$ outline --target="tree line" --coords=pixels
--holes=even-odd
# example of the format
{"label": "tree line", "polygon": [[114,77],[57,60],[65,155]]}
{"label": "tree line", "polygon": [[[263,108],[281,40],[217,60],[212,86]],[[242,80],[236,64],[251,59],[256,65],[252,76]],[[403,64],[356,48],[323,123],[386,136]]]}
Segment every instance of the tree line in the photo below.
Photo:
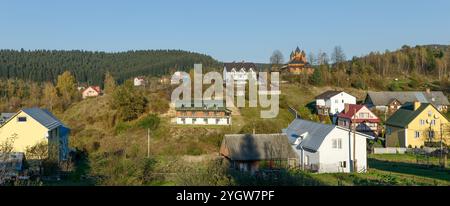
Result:
{"label": "tree line", "polygon": [[42,50],[26,51],[22,49],[21,51],[13,50],[0,50],[0,78],[29,80],[37,82],[51,82],[55,83],[56,77],[66,71],[70,71],[74,76],[77,82],[84,82],[90,84],[102,85],[104,80],[105,73],[110,72],[116,79],[120,83],[130,78],[141,75],[154,76],[159,76],[166,75],[177,70],[187,71],[192,67],[194,63],[202,63],[204,68],[219,67],[219,62],[209,56],[196,53],[178,50],[150,50],[119,52],[111,53],[74,50],[70,51],[48,50]]}

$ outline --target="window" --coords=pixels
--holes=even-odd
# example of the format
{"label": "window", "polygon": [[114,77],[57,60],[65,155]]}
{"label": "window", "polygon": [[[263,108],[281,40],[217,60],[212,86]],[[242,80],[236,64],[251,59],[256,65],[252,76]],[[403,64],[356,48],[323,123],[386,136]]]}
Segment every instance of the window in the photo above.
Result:
{"label": "window", "polygon": [[415,131],[415,138],[420,138],[420,132],[419,131]]}
{"label": "window", "polygon": [[205,124],[208,124],[208,120],[209,119],[205,118],[204,119]]}
{"label": "window", "polygon": [[435,136],[435,132],[433,131],[429,131],[429,138],[434,138]]}
{"label": "window", "polygon": [[340,161],[339,163],[341,168],[346,168],[346,161]]}
{"label": "window", "polygon": [[305,165],[309,165],[310,161],[310,157],[307,155],[305,155],[305,159],[304,163]]}
{"label": "window", "polygon": [[335,100],[335,103],[338,103],[338,100]]}
{"label": "window", "polygon": [[433,119],[433,121],[432,119],[430,124],[434,126],[435,124],[436,126],[436,120]]}
{"label": "window", "polygon": [[387,128],[387,134],[390,135],[391,135],[392,131],[392,129],[391,128]]}
{"label": "window", "polygon": [[421,126],[425,125],[425,120],[421,119],[420,120],[420,124]]}
{"label": "window", "polygon": [[219,124],[220,120],[220,119],[217,118],[216,120],[216,124]]}
{"label": "window", "polygon": [[344,100],[342,100],[342,103],[344,103]]}
{"label": "window", "polygon": [[335,149],[342,149],[342,139],[333,139],[332,142],[332,148]]}
{"label": "window", "polygon": [[195,123],[197,119],[195,117],[194,119],[193,117],[192,122]]}
{"label": "window", "polygon": [[431,112],[433,111],[428,111],[428,116],[431,117],[433,113]]}
{"label": "window", "polygon": [[27,120],[27,118],[25,117],[18,117],[18,122],[26,122]]}
{"label": "window", "polygon": [[182,123],[185,124],[185,118],[181,118]]}

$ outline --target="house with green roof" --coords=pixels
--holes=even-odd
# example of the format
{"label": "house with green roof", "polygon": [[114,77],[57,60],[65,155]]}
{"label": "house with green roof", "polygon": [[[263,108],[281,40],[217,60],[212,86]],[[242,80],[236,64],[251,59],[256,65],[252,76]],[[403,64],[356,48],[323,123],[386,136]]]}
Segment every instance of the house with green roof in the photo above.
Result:
{"label": "house with green roof", "polygon": [[[442,128],[449,123],[448,119],[431,103],[421,103],[418,101],[406,103],[389,118],[386,122],[386,147],[407,147],[418,148],[424,146],[426,142],[435,142],[440,141]],[[442,134],[442,136],[445,140],[448,139],[448,134]]]}

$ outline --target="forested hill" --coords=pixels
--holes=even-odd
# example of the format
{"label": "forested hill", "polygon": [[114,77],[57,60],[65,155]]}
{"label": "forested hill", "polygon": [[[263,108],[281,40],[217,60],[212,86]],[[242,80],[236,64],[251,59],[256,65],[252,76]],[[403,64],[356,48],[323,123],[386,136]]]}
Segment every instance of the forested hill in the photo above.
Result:
{"label": "forested hill", "polygon": [[439,80],[448,78],[450,71],[450,46],[446,45],[424,45],[414,47],[404,46],[400,49],[395,51],[386,51],[382,53],[378,52],[374,52],[362,57],[356,57],[349,61],[347,67],[351,68],[352,71],[367,73],[373,72],[384,77],[388,77],[396,75],[401,75],[412,74],[429,76]]}
{"label": "forested hill", "polygon": [[40,50],[32,51],[0,50],[0,78],[16,78],[40,82],[47,81],[55,81],[58,75],[67,70],[71,71],[79,82],[87,82],[91,84],[101,84],[107,71],[112,73],[116,80],[120,82],[128,78],[141,75],[152,75],[156,76],[168,74],[169,71],[180,70],[187,70],[193,67],[193,63],[202,63],[205,68],[220,67],[219,62],[209,56],[196,53],[178,50],[154,50],[136,51],[120,52],[116,53],[81,51],[77,50],[70,51]]}

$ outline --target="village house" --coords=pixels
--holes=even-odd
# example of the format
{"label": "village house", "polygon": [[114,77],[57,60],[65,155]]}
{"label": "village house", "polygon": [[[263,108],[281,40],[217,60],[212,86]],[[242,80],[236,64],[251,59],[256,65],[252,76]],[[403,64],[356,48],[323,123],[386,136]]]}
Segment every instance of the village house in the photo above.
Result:
{"label": "village house", "polygon": [[96,97],[101,95],[102,93],[101,88],[98,86],[90,86],[88,87],[82,91],[82,98],[85,99],[91,97]]}
{"label": "village house", "polygon": [[270,170],[294,167],[298,164],[298,157],[290,145],[285,134],[228,134],[225,135],[220,148],[220,155],[226,158],[230,163],[231,168],[244,172],[249,172],[253,174],[258,171],[265,170]]}
{"label": "village house", "polygon": [[245,96],[245,87],[250,77],[256,81],[257,81],[257,68],[255,64],[250,62],[234,62],[230,63],[225,63],[224,65],[223,74],[224,84],[230,84],[233,79],[233,83],[236,87],[236,96]]}
{"label": "village house", "polygon": [[367,134],[377,137],[381,129],[379,125],[381,121],[378,117],[365,106],[363,105],[349,104],[345,104],[345,109],[340,113],[338,115],[337,125],[343,127],[350,129],[356,129],[356,131]]}
{"label": "village house", "polygon": [[52,114],[48,110],[37,108],[27,108],[19,111],[0,126],[0,142],[4,142],[11,138],[14,138],[13,152],[22,152],[26,154],[27,147],[31,147],[43,142],[49,145],[49,149],[48,154],[60,161],[68,160],[69,149],[68,144],[70,129],[66,126]]}
{"label": "village house", "polygon": [[441,112],[447,112],[450,104],[448,99],[442,91],[430,91],[428,88],[425,92],[415,91],[405,91],[395,92],[391,91],[375,92],[368,92],[364,102],[369,109],[374,109],[385,112],[391,114],[398,110],[404,103],[418,101],[422,103],[429,103],[433,105]]}
{"label": "village house", "polygon": [[139,77],[135,77],[133,82],[134,84],[134,86],[144,86],[146,83],[146,81],[144,77],[140,76]]}
{"label": "village house", "polygon": [[185,125],[231,125],[232,123],[231,111],[224,106],[222,100],[204,100],[199,104],[203,106],[196,106],[195,101],[191,102],[186,102],[180,101],[175,103],[176,117],[176,124]]}
{"label": "village house", "polygon": [[418,148],[424,146],[426,142],[435,142],[440,141],[440,136],[443,125],[447,125],[449,121],[433,104],[427,103],[421,103],[418,101],[410,103],[405,103],[403,107],[396,111],[386,122],[386,147],[399,147],[406,148],[404,147]]}
{"label": "village house", "polygon": [[292,51],[288,64],[282,67],[282,71],[285,71],[291,74],[297,75],[302,74],[306,74],[310,75],[314,72],[314,68],[308,63],[305,52],[298,47],[297,47],[295,51]]}
{"label": "village house", "polygon": [[345,104],[356,104],[356,97],[353,96],[345,92],[341,91],[327,91],[315,97],[316,103],[316,108],[318,115],[326,116],[329,115],[336,115],[343,111],[345,107]]}
{"label": "village house", "polygon": [[[357,132],[353,132],[347,128],[328,124],[324,124],[296,118],[283,132],[288,136],[289,141],[299,157],[299,165],[302,169],[320,173],[355,172],[365,172],[367,169],[367,152],[366,143],[367,139],[375,139],[372,136]],[[353,168],[353,163],[355,163],[355,171]]]}

